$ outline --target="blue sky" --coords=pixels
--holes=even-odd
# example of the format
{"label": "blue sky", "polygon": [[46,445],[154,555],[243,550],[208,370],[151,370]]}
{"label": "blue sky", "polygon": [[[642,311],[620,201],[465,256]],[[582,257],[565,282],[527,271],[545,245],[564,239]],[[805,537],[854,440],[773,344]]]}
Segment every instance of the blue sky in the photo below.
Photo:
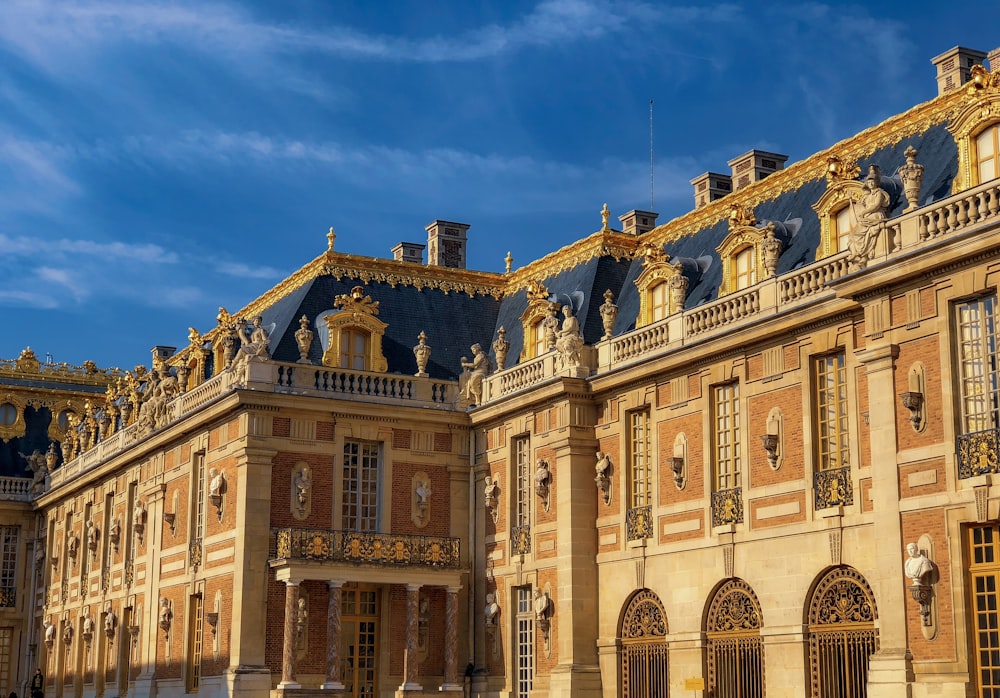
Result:
{"label": "blue sky", "polygon": [[437,217],[469,223],[469,267],[500,272],[508,248],[517,266],[599,229],[601,204],[608,202],[614,216],[649,205],[649,99],[655,99],[655,209],[667,220],[692,208],[691,178],[707,170],[726,172],[726,161],[754,147],[785,153],[794,161],[937,94],[930,58],[957,44],[988,51],[1000,44],[996,2],[760,3],[726,4],[572,0],[481,2],[240,2],[213,0],[141,3],[131,0],[3,0],[0,11],[0,358],[14,358],[26,345],[59,361],[128,367],[149,361],[153,344],[185,346],[188,326],[208,331],[221,304],[234,311],[325,249],[327,227],[336,226],[339,251],[386,257],[398,241],[425,242],[424,226]]}

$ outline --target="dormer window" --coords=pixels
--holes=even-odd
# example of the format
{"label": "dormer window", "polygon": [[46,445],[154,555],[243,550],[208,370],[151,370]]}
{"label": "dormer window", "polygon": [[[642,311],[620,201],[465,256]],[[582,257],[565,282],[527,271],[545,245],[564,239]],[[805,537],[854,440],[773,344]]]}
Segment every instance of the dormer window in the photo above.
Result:
{"label": "dormer window", "polygon": [[530,338],[531,352],[531,358],[536,357],[545,353],[547,349],[547,345],[545,337],[544,320],[539,320],[531,326]]}
{"label": "dormer window", "polygon": [[748,246],[736,253],[734,257],[735,269],[735,290],[740,290],[748,288],[757,283],[757,270],[755,250],[754,247]]}
{"label": "dormer window", "polygon": [[340,353],[340,367],[356,370],[368,370],[367,362],[370,333],[360,328],[348,327],[341,330],[340,337],[341,348]]}
{"label": "dormer window", "polygon": [[355,286],[350,293],[336,296],[334,306],[340,310],[320,316],[326,325],[328,334],[322,361],[324,365],[349,370],[369,371],[383,373],[387,371],[387,362],[382,350],[382,342],[387,324],[378,319],[379,302],[364,294],[363,286]]}
{"label": "dormer window", "polygon": [[833,252],[841,252],[847,250],[849,245],[851,229],[850,214],[850,205],[840,208],[832,217],[833,224],[832,236],[836,241],[836,248]]}
{"label": "dormer window", "polygon": [[1000,110],[1000,70],[993,66],[991,61],[992,72],[980,65],[973,65],[970,70],[970,78],[964,99],[957,105],[957,112],[948,122],[947,128],[954,138],[958,152],[958,171],[953,181],[952,194],[957,193],[990,181],[1000,176],[1000,121],[996,118]]}
{"label": "dormer window", "polygon": [[650,321],[654,322],[664,319],[669,313],[669,291],[668,284],[664,281],[655,285],[648,291],[649,297]]}
{"label": "dormer window", "polygon": [[978,134],[974,139],[975,147],[976,168],[978,175],[978,183],[981,184],[1000,176],[1000,124],[993,124]]}

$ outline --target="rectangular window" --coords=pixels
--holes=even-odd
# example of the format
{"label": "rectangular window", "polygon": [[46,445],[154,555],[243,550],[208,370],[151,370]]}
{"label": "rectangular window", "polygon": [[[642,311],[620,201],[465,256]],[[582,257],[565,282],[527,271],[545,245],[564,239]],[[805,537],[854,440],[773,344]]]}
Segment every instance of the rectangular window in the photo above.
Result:
{"label": "rectangular window", "polygon": [[971,616],[974,626],[972,634],[975,649],[969,654],[976,659],[976,675],[978,682],[977,696],[989,696],[1000,695],[1000,634],[998,634],[1000,593],[1000,556],[997,551],[1000,540],[1000,529],[995,525],[971,527],[966,531],[967,557],[969,562],[968,581],[971,587],[967,596],[972,606]]}
{"label": "rectangular window", "polygon": [[956,305],[956,314],[961,410],[961,433],[968,434],[998,427],[1000,409],[1000,381],[998,375],[996,322],[995,317],[997,302],[996,295],[992,295]]}
{"label": "rectangular window", "polygon": [[0,574],[0,586],[5,590],[9,589],[13,590],[16,585],[16,576],[17,554],[19,539],[19,527],[13,526],[0,527]]}
{"label": "rectangular window", "polygon": [[516,616],[517,636],[516,698],[528,698],[533,686],[533,680],[534,668],[533,664],[534,654],[534,618],[531,587],[517,587],[517,612]]}
{"label": "rectangular window", "polygon": [[203,599],[200,593],[190,596],[189,604],[188,644],[186,682],[186,693],[195,693],[199,691],[202,660],[203,628]]}
{"label": "rectangular window", "polygon": [[816,403],[818,470],[826,470],[850,466],[848,444],[848,420],[845,352],[817,358],[814,363],[814,398]]}
{"label": "rectangular window", "polygon": [[629,508],[645,506],[652,503],[651,490],[651,441],[649,424],[650,418],[649,408],[628,413],[629,481]]}
{"label": "rectangular window", "polygon": [[530,518],[531,512],[531,476],[529,438],[525,436],[514,439],[512,445],[515,466],[516,480],[516,497],[515,526],[529,526],[531,522]]}
{"label": "rectangular window", "polygon": [[4,695],[9,695],[14,689],[11,678],[11,654],[13,634],[13,627],[4,627],[0,629],[0,692]]}
{"label": "rectangular window", "polygon": [[650,300],[650,321],[655,322],[667,317],[668,313],[669,299],[669,286],[665,281],[652,287],[649,292]]}
{"label": "rectangular window", "polygon": [[1000,126],[991,126],[978,135],[975,140],[979,179],[978,184],[985,183],[998,176],[998,162],[1000,162]]}
{"label": "rectangular window", "polygon": [[380,450],[380,444],[376,442],[355,440],[346,440],[344,448],[342,516],[342,529],[350,531],[373,532],[378,531],[378,489]]}
{"label": "rectangular window", "polygon": [[193,455],[194,460],[192,470],[192,496],[191,509],[192,513],[191,528],[191,537],[195,540],[201,539],[204,535],[205,515],[205,480],[206,476],[205,465],[205,452],[198,452]]}
{"label": "rectangular window", "polygon": [[714,427],[713,433],[715,462],[715,492],[742,487],[741,474],[742,470],[740,450],[741,446],[739,387],[738,382],[714,387],[713,413]]}

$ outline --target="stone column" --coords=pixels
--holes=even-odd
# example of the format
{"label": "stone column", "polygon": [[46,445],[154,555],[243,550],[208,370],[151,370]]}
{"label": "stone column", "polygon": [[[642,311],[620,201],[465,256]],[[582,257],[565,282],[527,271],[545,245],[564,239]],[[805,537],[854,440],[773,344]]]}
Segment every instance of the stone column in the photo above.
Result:
{"label": "stone column", "polygon": [[286,582],[286,590],[282,666],[282,678],[277,687],[279,689],[297,689],[301,687],[295,680],[295,660],[296,650],[298,589],[302,579],[290,579]]}
{"label": "stone column", "polygon": [[869,579],[878,600],[879,632],[879,649],[870,659],[868,695],[872,698],[910,698],[913,678],[912,657],[908,649],[906,614],[906,596],[902,571],[903,545],[899,514],[899,481],[896,420],[898,401],[895,386],[895,362],[900,348],[892,343],[866,347],[855,355],[866,368],[868,383],[870,426],[870,455],[873,473],[871,492],[876,564],[875,577]]}
{"label": "stone column", "polygon": [[328,584],[329,593],[328,610],[327,643],[327,679],[321,688],[328,690],[343,691],[345,687],[341,681],[340,672],[340,659],[339,655],[342,631],[341,622],[341,589],[344,582],[330,580]]}
{"label": "stone column", "polygon": [[444,682],[441,691],[460,691],[464,688],[458,677],[458,594],[461,587],[449,586],[447,590],[446,603],[445,656]]}
{"label": "stone column", "polygon": [[407,602],[406,645],[404,659],[404,670],[403,683],[400,687],[400,691],[422,690],[422,686],[417,682],[418,674],[418,628],[419,596],[420,584],[409,584],[407,588]]}

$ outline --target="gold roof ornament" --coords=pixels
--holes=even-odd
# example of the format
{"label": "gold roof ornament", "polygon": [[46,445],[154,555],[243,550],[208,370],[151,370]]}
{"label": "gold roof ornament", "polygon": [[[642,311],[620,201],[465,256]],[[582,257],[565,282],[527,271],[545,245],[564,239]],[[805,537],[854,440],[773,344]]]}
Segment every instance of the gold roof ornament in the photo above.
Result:
{"label": "gold roof ornament", "polygon": [[668,256],[663,249],[662,245],[649,241],[645,241],[638,246],[637,251],[637,256],[643,257],[643,265],[647,266],[651,264],[665,262],[669,260]]}
{"label": "gold roof ornament", "polygon": [[513,257],[511,251],[508,251],[506,257],[504,258],[505,266],[505,274],[510,274],[511,272],[513,261]]}
{"label": "gold roof ornament", "polygon": [[730,207],[729,224],[729,230],[731,231],[737,228],[742,227],[754,226],[757,222],[752,206],[743,206],[734,204]]}
{"label": "gold roof ornament", "polygon": [[977,64],[972,66],[967,90],[968,94],[974,94],[978,91],[991,87],[995,88],[1000,86],[1000,70],[992,72],[992,73],[981,64]]}
{"label": "gold roof ornament", "polygon": [[601,230],[602,232],[610,230],[609,225],[610,211],[607,203],[604,203],[603,207],[601,210],[602,226]]}
{"label": "gold roof ornament", "polygon": [[365,296],[363,287],[359,285],[352,288],[350,294],[338,294],[334,300],[334,307],[339,308],[345,311],[356,314],[364,314],[374,316],[379,315],[379,302],[372,300],[371,296]]}
{"label": "gold roof ornament", "polygon": [[550,294],[546,288],[541,282],[533,280],[529,282],[526,292],[528,298],[529,304],[538,301],[547,301]]}
{"label": "gold roof ornament", "polygon": [[335,231],[333,226],[331,226],[326,236],[328,241],[328,247],[327,252],[334,252],[334,245],[336,237]]}
{"label": "gold roof ornament", "polygon": [[827,170],[826,174],[827,182],[831,183],[846,180],[856,180],[860,175],[861,170],[855,161],[842,158],[836,155],[831,155],[827,157]]}
{"label": "gold roof ornament", "polygon": [[37,373],[40,369],[40,363],[32,349],[28,345],[20,354],[15,364],[18,371]]}

